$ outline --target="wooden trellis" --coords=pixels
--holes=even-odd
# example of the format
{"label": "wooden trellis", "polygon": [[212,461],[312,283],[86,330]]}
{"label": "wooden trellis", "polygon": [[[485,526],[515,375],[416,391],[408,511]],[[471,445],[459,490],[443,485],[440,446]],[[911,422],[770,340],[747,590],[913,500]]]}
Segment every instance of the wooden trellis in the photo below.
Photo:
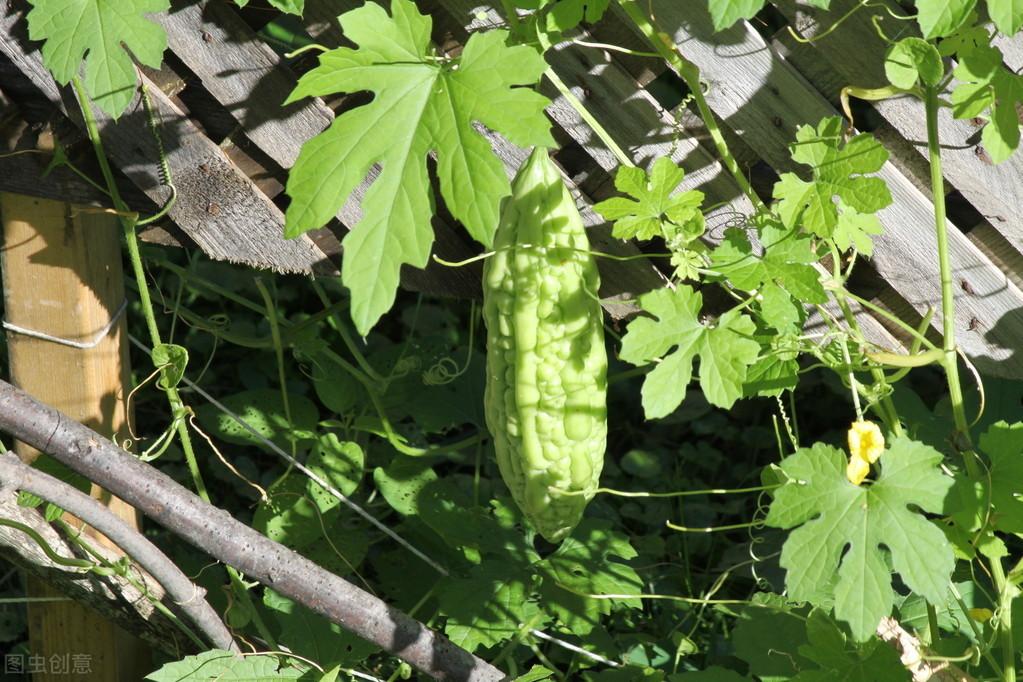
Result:
{"label": "wooden trellis", "polygon": [[[358,218],[358,203],[350,200],[332,227],[291,241],[282,239],[281,188],[303,142],[327,126],[337,112],[365,101],[355,97],[334,102],[306,101],[281,109],[297,78],[257,32],[271,14],[254,7],[241,12],[229,0],[176,0],[163,20],[171,46],[163,69],[143,75],[160,119],[179,198],[167,229],[149,233],[151,239],[195,244],[211,257],[287,272],[335,272],[339,233]],[[873,88],[885,84],[880,57],[886,47],[871,26],[867,10],[853,15],[841,29],[809,45],[793,39],[789,27],[808,38],[857,4],[857,0],[834,0],[827,18],[793,0],[774,0],[761,19],[714,34],[703,0],[652,0],[651,8],[661,26],[701,70],[709,101],[742,164],[762,177],[795,169],[789,147],[797,127],[837,113],[839,89],[847,84]],[[1023,358],[1015,351],[1023,334],[1023,214],[1023,155],[993,166],[979,142],[979,121],[955,121],[945,109],[941,121],[947,190],[952,196],[951,254],[956,271],[958,343],[983,372],[1010,377],[1023,377]],[[708,219],[713,233],[751,213],[752,207],[717,161],[699,120],[682,105],[672,111],[657,99],[666,88],[678,88],[659,61],[564,43],[547,55],[551,66],[639,165],[668,153],[688,171],[687,187],[700,187],[717,208]],[[941,307],[927,168],[923,105],[909,97],[872,104],[866,119],[893,156],[881,172],[896,201],[879,214],[886,228],[868,265],[877,276],[864,278],[862,293],[902,315]],[[28,41],[23,0],[0,0],[0,91],[19,118],[49,121],[65,143],[81,139],[73,101],[54,83],[42,64],[38,44]],[[548,82],[542,88],[555,102],[549,110],[561,148],[556,157],[565,170],[599,250],[637,254],[636,246],[613,241],[590,205],[611,195],[616,159]],[[168,191],[158,180],[155,147],[141,107],[135,106],[118,121],[100,121],[108,149],[123,176],[126,196],[142,210],[163,203]],[[0,190],[100,203],[104,199],[70,173],[59,170],[39,181],[46,160],[26,155],[0,158]],[[420,8],[434,16],[435,39],[455,51],[469,32],[501,21],[489,4],[465,0],[420,0]],[[403,270],[403,285],[426,293],[465,297],[477,295],[479,269],[431,267],[424,271]],[[652,263],[601,261],[605,296],[628,298],[662,284],[664,277]],[[306,0],[305,28],[312,37],[330,46],[342,40],[335,16],[362,3],[355,0]],[[452,260],[470,255],[475,247],[449,217],[436,218],[437,254]],[[593,41],[646,49],[613,9],[588,37]],[[863,326],[876,342],[896,349],[899,339],[865,311],[858,311]],[[495,137],[494,145],[512,174],[525,152]],[[1000,43],[1011,68],[1023,67],[1023,40]],[[613,316],[628,314],[628,304],[609,304]],[[940,330],[940,310],[933,325]]]}

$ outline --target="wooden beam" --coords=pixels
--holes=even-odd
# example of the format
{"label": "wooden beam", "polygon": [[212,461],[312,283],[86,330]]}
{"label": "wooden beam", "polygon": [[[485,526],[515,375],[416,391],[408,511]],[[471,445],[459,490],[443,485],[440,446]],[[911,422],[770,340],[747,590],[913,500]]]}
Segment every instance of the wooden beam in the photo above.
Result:
{"label": "wooden beam", "polygon": [[[129,383],[126,331],[123,316],[125,296],[116,218],[91,208],[45,199],[5,193],[0,195],[4,248],[0,252],[11,377],[15,384],[99,432],[123,440],[126,436],[125,386]],[[148,650],[136,639],[77,602],[63,600],[29,605],[30,644],[33,655],[77,657],[80,665],[89,667],[88,678],[100,682],[136,682],[150,671]],[[137,524],[134,509],[94,488],[93,495],[105,500],[124,519]],[[31,596],[60,597],[60,593],[31,578],[28,583]],[[67,678],[61,667],[47,663],[46,673],[33,678],[40,682]],[[93,348],[77,348],[32,336],[36,332],[79,343],[96,342]],[[21,443],[14,449],[28,462],[39,454]],[[91,537],[90,541],[103,543],[103,538]]]}

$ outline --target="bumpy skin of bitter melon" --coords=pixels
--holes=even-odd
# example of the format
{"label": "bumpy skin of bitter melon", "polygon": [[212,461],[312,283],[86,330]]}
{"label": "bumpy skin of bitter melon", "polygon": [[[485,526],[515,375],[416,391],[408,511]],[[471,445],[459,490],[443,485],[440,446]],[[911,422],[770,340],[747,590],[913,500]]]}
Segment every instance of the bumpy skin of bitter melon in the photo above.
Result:
{"label": "bumpy skin of bitter melon", "polygon": [[[597,296],[599,278],[580,214],[560,174],[544,149],[536,149],[515,177],[511,197],[506,200],[495,237],[495,254],[487,260],[484,270],[484,315],[487,327],[487,385],[485,397],[487,425],[493,437],[500,471],[514,498],[534,527],[550,542],[561,542],[578,523],[598,483],[606,446],[607,423],[606,418],[607,359],[603,336],[602,311]],[[553,488],[566,491],[588,491],[587,495],[560,495]]]}

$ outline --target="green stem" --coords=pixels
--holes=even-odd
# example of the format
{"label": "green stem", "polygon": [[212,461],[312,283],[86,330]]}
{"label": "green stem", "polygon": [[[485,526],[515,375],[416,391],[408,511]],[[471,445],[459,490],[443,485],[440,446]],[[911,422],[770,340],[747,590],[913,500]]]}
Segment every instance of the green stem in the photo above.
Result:
{"label": "green stem", "polygon": [[[261,277],[255,277],[255,283],[266,307],[265,314],[269,323],[277,367],[279,388],[286,419],[289,424],[293,424],[290,402],[290,395],[288,390],[284,359],[284,347],[282,343],[276,306],[269,290]],[[296,445],[294,437],[288,437],[291,443],[292,457],[296,455]]]}
{"label": "green stem", "polygon": [[549,67],[545,72],[545,76],[555,87],[561,95],[578,114],[603,143],[616,157],[622,166],[634,166],[632,159],[617,143],[606,129],[576,96],[553,69]]}
{"label": "green stem", "polygon": [[962,449],[966,469],[971,478],[977,480],[981,475],[975,459],[958,369],[958,361],[955,337],[955,304],[951,262],[948,239],[946,211],[938,119],[938,91],[934,88],[927,88],[925,97],[931,182],[940,273],[943,338],[942,348],[945,355],[943,363],[946,375],[955,426],[955,447]]}
{"label": "green stem", "polygon": [[669,36],[657,29],[644,9],[634,0],[617,0],[618,4],[632,21],[643,36],[656,52],[672,66],[687,85],[696,104],[698,111],[721,158],[722,163],[757,210],[763,210],[765,206],[750,184],[730,150],[713,113],[707,101],[701,83],[699,66],[685,58]]}
{"label": "green stem", "polygon": [[1002,654],[1002,681],[1007,682],[1015,682],[1016,678],[1014,639],[1012,629],[1012,591],[1007,581],[1000,559],[991,559],[990,566],[994,582],[999,593],[998,616],[997,626]]}
{"label": "green stem", "polygon": [[353,357],[366,376],[375,381],[382,384],[386,382],[386,378],[380,375],[368,361],[358,347],[348,328],[345,320],[337,311],[337,305],[333,303],[329,296],[315,278],[310,278],[311,285],[325,308],[334,311],[327,321],[339,335]]}
{"label": "green stem", "polygon": [[[75,77],[71,80],[84,118],[88,136],[92,144],[99,166],[122,225],[131,265],[137,283],[139,296],[152,347],[156,348],[162,344],[135,230],[137,219],[120,196],[98,129],[89,100],[79,79]],[[190,411],[183,402],[177,389],[170,381],[164,381],[164,388],[172,415],[177,423],[177,432],[190,474],[198,495],[209,504],[210,498],[200,471],[186,422],[178,417]],[[238,572],[233,567],[225,566],[235,592],[246,602],[258,631],[272,648],[277,649],[276,641],[262,620]]]}

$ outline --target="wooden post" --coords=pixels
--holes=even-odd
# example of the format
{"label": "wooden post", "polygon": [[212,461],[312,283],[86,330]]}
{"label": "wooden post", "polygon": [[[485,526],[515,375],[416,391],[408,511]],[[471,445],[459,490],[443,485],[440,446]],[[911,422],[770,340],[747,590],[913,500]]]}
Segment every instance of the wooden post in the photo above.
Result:
{"label": "wooden post", "polygon": [[[0,217],[5,245],[0,253],[7,324],[84,344],[103,336],[93,348],[78,348],[7,329],[11,380],[17,386],[101,433],[119,440],[126,438],[125,388],[129,380],[127,342],[122,307],[125,299],[117,218],[107,213],[52,200],[0,192]],[[69,600],[29,603],[30,658],[23,663],[36,682],[55,682],[76,674],[96,682],[136,682],[150,672],[148,651],[142,643],[86,607]],[[138,524],[133,508],[95,488],[92,494],[107,501],[122,518]],[[29,596],[61,597],[44,583],[29,580]],[[24,460],[33,460],[39,452],[18,443],[15,449]],[[108,334],[102,334],[119,314]],[[104,542],[104,538],[91,537],[91,542]]]}

